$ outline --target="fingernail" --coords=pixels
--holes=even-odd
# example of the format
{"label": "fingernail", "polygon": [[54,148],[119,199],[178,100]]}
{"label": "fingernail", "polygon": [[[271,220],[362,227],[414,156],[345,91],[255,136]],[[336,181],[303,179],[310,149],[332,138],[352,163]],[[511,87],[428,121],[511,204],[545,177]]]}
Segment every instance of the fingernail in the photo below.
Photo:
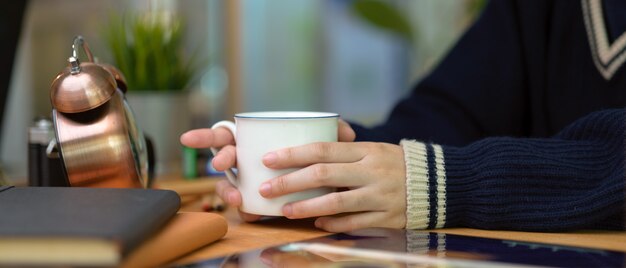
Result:
{"label": "fingernail", "polygon": [[263,183],[260,187],[259,191],[262,196],[269,196],[271,193],[271,185],[268,183]]}
{"label": "fingernail", "polygon": [[292,216],[292,206],[290,205],[286,205],[284,206],[283,207],[283,212],[284,216],[290,218],[288,217]]}
{"label": "fingernail", "polygon": [[263,163],[264,161],[265,165],[273,165],[277,160],[277,155],[274,153],[267,153],[263,158]]}

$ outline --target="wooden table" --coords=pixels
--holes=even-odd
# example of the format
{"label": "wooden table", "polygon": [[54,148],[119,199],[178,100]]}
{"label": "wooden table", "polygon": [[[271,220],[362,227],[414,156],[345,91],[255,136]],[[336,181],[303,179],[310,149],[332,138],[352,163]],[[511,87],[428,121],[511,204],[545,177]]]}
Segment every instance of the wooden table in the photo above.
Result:
{"label": "wooden table", "polygon": [[[284,218],[274,218],[255,223],[247,223],[242,221],[239,217],[236,209],[228,209],[221,214],[228,220],[228,231],[224,238],[216,242],[194,252],[176,261],[175,265],[182,265],[212,258],[229,255],[254,249],[267,247],[297,241],[328,235],[329,233],[314,227],[313,220],[308,219],[302,220],[288,220]],[[200,204],[191,204],[182,208],[181,211],[201,211]]]}
{"label": "wooden table", "polygon": [[[229,225],[229,229],[225,237],[221,240],[192,253],[176,261],[175,265],[182,265],[250,250],[278,245],[291,242],[323,236],[330,233],[314,228],[313,220],[288,220],[284,218],[276,218],[257,223],[247,223],[241,221],[235,209],[228,209],[221,214],[227,218]],[[570,233],[544,233],[482,230],[462,228],[432,230],[435,232],[491,238],[555,244],[567,246],[577,246],[626,252],[626,232],[612,231],[582,231]],[[200,204],[193,204],[183,207],[182,211],[200,211]]]}

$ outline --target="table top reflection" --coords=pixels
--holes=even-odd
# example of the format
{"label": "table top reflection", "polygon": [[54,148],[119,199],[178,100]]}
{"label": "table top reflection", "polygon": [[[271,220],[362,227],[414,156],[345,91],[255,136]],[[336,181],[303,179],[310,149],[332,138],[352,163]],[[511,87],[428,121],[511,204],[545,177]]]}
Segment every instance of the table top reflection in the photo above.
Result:
{"label": "table top reflection", "polygon": [[[178,260],[172,264],[194,267],[214,266],[257,267],[276,266],[279,262],[308,260],[308,266],[330,261],[332,267],[344,267],[353,263],[342,261],[340,266],[330,258],[299,249],[285,250],[285,245],[303,242],[321,245],[345,246],[353,248],[400,253],[410,253],[421,256],[444,256],[449,258],[466,256],[463,261],[480,259],[485,258],[490,262],[497,260],[484,249],[480,255],[473,251],[469,256],[467,251],[457,250],[458,240],[467,243],[470,237],[493,238],[498,245],[508,245],[517,250],[524,248],[541,248],[543,252],[555,251],[562,255],[539,255],[537,250],[513,253],[522,256],[541,256],[545,258],[559,260],[556,256],[566,256],[563,252],[576,252],[582,246],[589,256],[569,256],[570,259],[595,259],[593,252],[602,252],[601,256],[611,256],[607,259],[599,258],[609,266],[622,263],[625,258],[623,254],[626,250],[626,232],[616,231],[582,231],[566,233],[546,233],[480,230],[463,228],[440,229],[433,232],[380,229],[378,234],[372,236],[372,229],[363,230],[348,234],[334,234],[315,228],[312,219],[294,220],[278,217],[270,218],[254,223],[243,222],[239,217],[236,209],[228,208],[222,215],[228,220],[229,230],[223,239],[198,250]],[[201,211],[201,206],[198,202],[183,206],[182,211]],[[384,267],[394,267],[398,262],[384,263]],[[370,232],[368,238],[363,238],[363,232]],[[481,243],[486,241],[473,239],[473,243]],[[360,239],[346,239],[360,236]],[[500,241],[513,241],[506,244]],[[555,264],[542,264],[550,267]],[[445,265],[451,264],[449,259]],[[373,253],[366,250],[366,254]],[[486,263],[479,263],[483,267]],[[380,267],[376,265],[367,267]],[[526,263],[521,266],[531,265]],[[624,267],[623,263],[618,267]],[[406,263],[401,262],[403,267]]]}

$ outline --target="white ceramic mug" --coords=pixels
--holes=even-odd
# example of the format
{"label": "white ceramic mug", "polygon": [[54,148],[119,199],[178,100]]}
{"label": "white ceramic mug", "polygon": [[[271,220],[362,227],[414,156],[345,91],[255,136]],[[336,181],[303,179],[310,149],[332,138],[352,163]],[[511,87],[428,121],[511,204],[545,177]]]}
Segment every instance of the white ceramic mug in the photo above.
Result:
{"label": "white ceramic mug", "polygon": [[[245,212],[258,215],[277,216],[282,216],[282,208],[285,204],[326,194],[334,190],[329,188],[321,188],[298,192],[274,198],[265,198],[260,195],[259,188],[262,183],[278,176],[295,171],[297,169],[288,169],[276,170],[268,168],[262,163],[262,158],[265,154],[279,149],[317,142],[335,142],[338,138],[338,121],[339,115],[334,113],[314,112],[276,111],[278,112],[256,112],[235,114],[235,123],[228,121],[221,121],[213,125],[212,129],[223,127],[232,132],[236,143],[237,175],[231,170],[226,170],[227,178],[241,193],[243,201],[240,209]],[[218,152],[216,148],[211,148],[214,155]]]}

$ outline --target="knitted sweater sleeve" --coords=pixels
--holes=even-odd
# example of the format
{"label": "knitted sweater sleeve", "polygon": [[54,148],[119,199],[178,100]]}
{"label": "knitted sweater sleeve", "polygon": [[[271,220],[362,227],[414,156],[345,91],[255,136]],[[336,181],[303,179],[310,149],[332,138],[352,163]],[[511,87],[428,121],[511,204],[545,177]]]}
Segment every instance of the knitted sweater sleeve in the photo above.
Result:
{"label": "knitted sweater sleeve", "polygon": [[[442,144],[453,145],[464,145],[484,137],[502,135],[524,135],[525,119],[528,91],[522,44],[517,6],[513,1],[490,1],[478,20],[473,24],[436,68],[413,89],[410,94],[396,105],[385,122],[369,129],[355,124],[351,124],[357,134],[356,141],[378,141],[398,144],[401,139],[431,140]],[[534,13],[533,19],[540,20],[539,13]]]}
{"label": "knitted sweater sleeve", "polygon": [[451,147],[405,139],[400,143],[404,150],[407,169],[407,228],[468,227],[486,229],[504,229],[534,231],[561,231],[586,228],[603,229],[625,229],[625,168],[625,109],[600,111],[589,115],[575,122],[553,137],[541,139],[498,137],[487,138],[462,147]]}

